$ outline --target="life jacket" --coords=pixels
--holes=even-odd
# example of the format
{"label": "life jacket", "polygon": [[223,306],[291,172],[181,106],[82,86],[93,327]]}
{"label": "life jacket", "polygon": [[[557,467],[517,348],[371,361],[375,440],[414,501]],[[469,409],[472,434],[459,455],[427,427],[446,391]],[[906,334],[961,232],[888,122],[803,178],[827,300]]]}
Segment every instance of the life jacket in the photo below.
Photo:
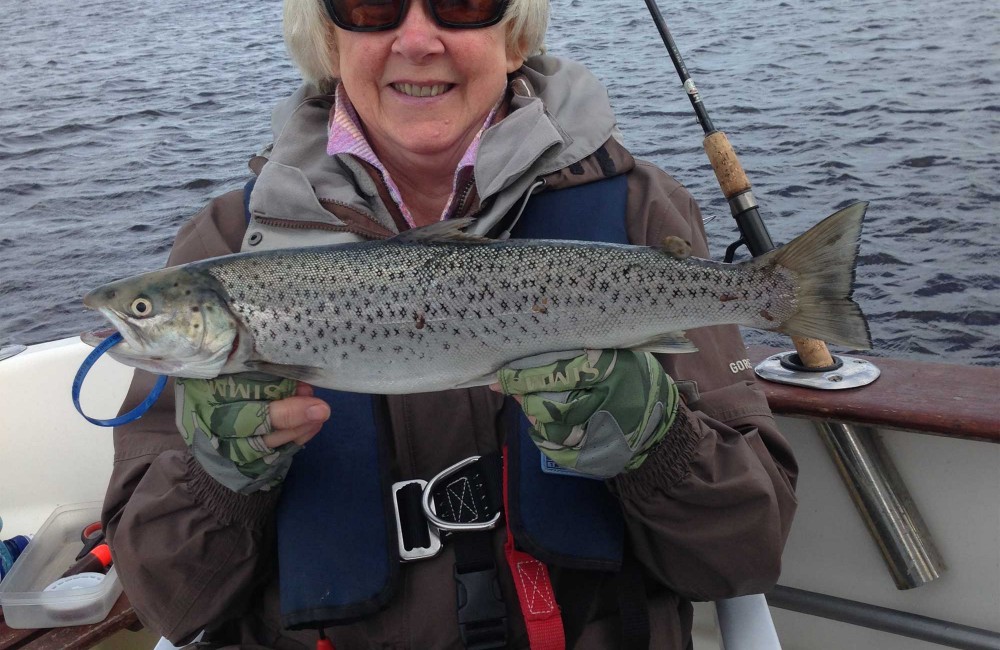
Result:
{"label": "life jacket", "polygon": [[[400,560],[396,512],[390,487],[399,477],[390,477],[388,463],[388,417],[384,396],[316,389],[315,394],[328,402],[335,415],[298,455],[285,479],[277,514],[279,583],[283,626],[291,629],[321,627],[347,623],[377,612],[394,597]],[[549,565],[578,569],[619,572],[623,559],[624,524],[619,503],[602,481],[568,475],[550,467],[528,435],[531,425],[513,400],[508,397],[503,418],[507,443],[508,499],[506,517],[517,546]],[[627,200],[626,177],[621,175],[578,186],[533,195],[512,231],[511,237],[589,241],[627,244],[625,205]],[[244,194],[249,221],[250,182]]]}

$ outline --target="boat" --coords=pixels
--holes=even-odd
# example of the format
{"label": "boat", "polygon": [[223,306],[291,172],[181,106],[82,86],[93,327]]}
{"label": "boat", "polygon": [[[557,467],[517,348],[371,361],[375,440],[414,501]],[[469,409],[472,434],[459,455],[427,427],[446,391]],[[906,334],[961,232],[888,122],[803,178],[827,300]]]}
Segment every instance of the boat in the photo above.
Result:
{"label": "boat", "polygon": [[[763,596],[771,606],[754,610],[749,620],[729,603],[697,603],[695,621],[696,648],[774,648],[820,650],[851,648],[914,650],[948,647],[996,648],[1000,642],[1000,507],[1000,416],[993,402],[1000,384],[1000,368],[949,365],[908,360],[836,355],[843,363],[877,367],[879,378],[865,387],[828,391],[762,380],[782,431],[792,443],[800,465],[799,508],[785,552],[779,588]],[[111,431],[88,423],[74,408],[70,396],[74,376],[90,349],[77,336],[39,344],[0,348],[0,422],[3,537],[34,532],[59,505],[101,500],[112,469],[113,449]],[[892,515],[904,538],[892,569],[883,556],[893,554],[885,540],[877,541],[853,500],[838,468],[845,460],[830,453],[828,440],[847,431],[858,433],[853,453],[870,452],[867,481],[877,486],[884,511]],[[134,371],[105,356],[98,361],[82,387],[81,404],[88,415],[105,419],[117,413]],[[157,641],[150,635],[122,629],[98,647],[152,648]],[[753,364],[777,363],[789,353],[772,348],[750,347]],[[756,629],[762,625],[764,638],[776,632],[777,641],[760,646]],[[732,624],[736,626],[721,644],[718,633]]]}

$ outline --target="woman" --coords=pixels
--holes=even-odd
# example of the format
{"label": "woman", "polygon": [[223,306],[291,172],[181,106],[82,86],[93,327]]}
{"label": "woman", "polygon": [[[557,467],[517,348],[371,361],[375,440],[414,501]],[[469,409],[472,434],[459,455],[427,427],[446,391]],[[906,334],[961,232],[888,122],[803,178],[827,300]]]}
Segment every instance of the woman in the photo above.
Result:
{"label": "woman", "polygon": [[[337,648],[530,647],[541,647],[535,606],[543,602],[556,646],[684,648],[690,643],[691,602],[764,591],[775,582],[794,507],[795,462],[760,393],[741,363],[746,351],[735,327],[718,327],[688,332],[701,353],[658,357],[638,352],[591,351],[563,358],[529,360],[500,372],[497,386],[371,399],[382,414],[380,424],[353,424],[368,408],[315,396],[310,387],[259,376],[235,377],[230,395],[210,381],[177,381],[175,404],[164,398],[144,419],[116,430],[116,463],[105,505],[105,524],[124,587],[144,624],[178,643],[203,630],[211,644],[298,648],[313,642],[323,626]],[[492,236],[615,237],[637,244],[657,243],[670,234],[689,241],[698,257],[708,254],[698,209],[685,189],[656,167],[635,160],[616,139],[615,121],[602,86],[579,65],[540,55],[548,8],[546,0],[477,1],[285,0],[285,38],[307,83],[274,112],[275,141],[265,157],[254,157],[252,191],[220,196],[181,229],[169,260],[170,265],[237,251],[382,238],[449,218],[474,217],[467,231]],[[359,570],[381,552],[319,534],[303,547],[309,522],[326,523],[310,503],[355,503],[343,494],[379,473],[389,475],[373,484],[377,505],[395,482],[431,478],[468,456],[497,456],[521,431],[502,392],[514,395],[534,424],[529,438],[559,465],[604,482],[576,478],[550,515],[588,510],[595,485],[613,506],[563,530],[546,529],[567,544],[599,538],[594,522],[617,519],[624,534],[612,538],[600,562],[575,562],[571,552],[519,541],[509,557],[501,547],[510,535],[503,525],[475,534],[453,533],[437,555],[398,565],[394,546],[374,596],[330,602],[297,600],[297,586],[318,581],[333,591],[370,576]],[[338,450],[316,464],[317,445],[346,440],[366,444],[377,438],[365,462],[330,469],[348,450]],[[332,528],[350,535],[356,527],[393,531],[391,516],[358,507]],[[552,508],[553,492],[511,487],[510,522],[534,505]],[[271,402],[248,399],[254,386],[291,396]],[[346,432],[317,434],[326,422],[353,422]],[[132,391],[147,392],[152,378],[139,371]],[[319,558],[338,543],[334,571]],[[525,565],[538,580],[525,592]],[[517,554],[527,550],[546,558],[546,563]],[[605,208],[621,216],[602,220]]]}

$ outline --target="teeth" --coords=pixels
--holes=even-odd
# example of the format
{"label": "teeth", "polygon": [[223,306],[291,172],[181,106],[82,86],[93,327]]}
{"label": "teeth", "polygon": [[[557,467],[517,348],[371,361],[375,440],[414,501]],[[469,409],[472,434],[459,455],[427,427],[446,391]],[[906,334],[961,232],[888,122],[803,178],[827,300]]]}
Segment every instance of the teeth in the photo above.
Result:
{"label": "teeth", "polygon": [[448,88],[448,84],[440,84],[429,86],[421,86],[405,83],[393,83],[393,88],[400,92],[409,96],[418,97],[431,97],[439,95],[445,92]]}

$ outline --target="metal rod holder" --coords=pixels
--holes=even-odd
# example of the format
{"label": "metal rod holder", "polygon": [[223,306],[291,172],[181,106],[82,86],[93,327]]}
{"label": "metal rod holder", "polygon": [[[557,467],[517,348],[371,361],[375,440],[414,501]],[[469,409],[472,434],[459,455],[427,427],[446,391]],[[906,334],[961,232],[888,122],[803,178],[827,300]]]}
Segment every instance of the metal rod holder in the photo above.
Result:
{"label": "metal rod holder", "polygon": [[852,498],[877,544],[898,589],[904,590],[921,586],[941,576],[946,567],[911,497],[877,431],[868,427],[831,422],[817,422],[816,426]]}

